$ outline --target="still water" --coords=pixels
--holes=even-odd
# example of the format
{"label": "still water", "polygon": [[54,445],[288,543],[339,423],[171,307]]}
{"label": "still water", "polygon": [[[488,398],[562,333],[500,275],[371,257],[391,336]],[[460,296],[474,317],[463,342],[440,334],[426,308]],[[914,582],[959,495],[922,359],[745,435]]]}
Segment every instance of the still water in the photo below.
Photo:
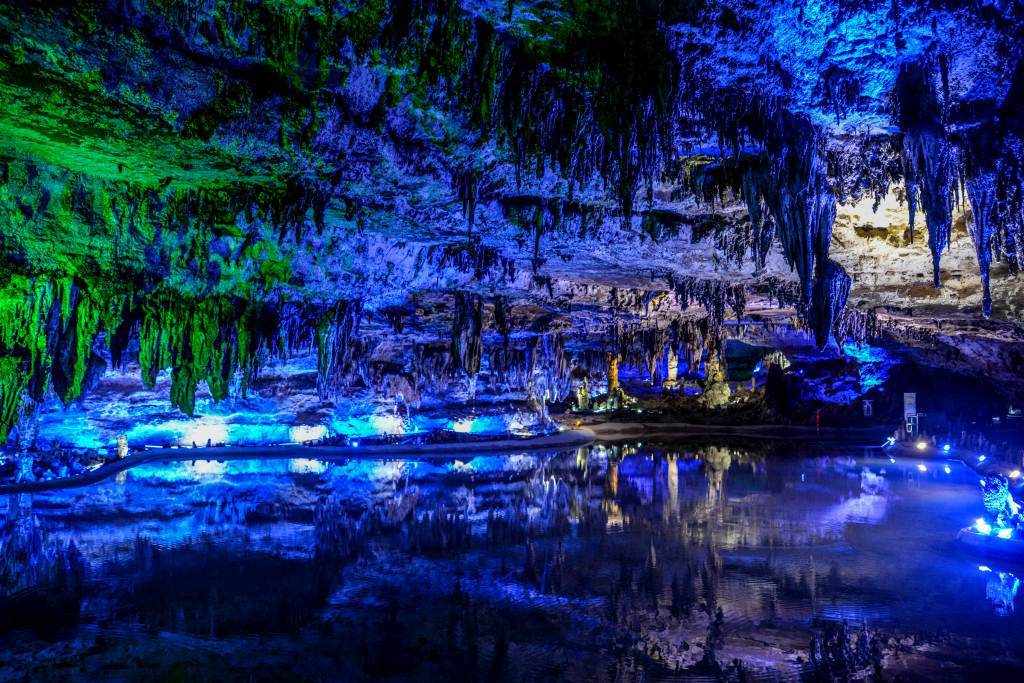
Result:
{"label": "still water", "polygon": [[195,461],[148,464],[90,487],[0,497],[0,680],[579,680],[840,680],[850,676],[919,677],[937,680],[1015,678],[1024,658],[1024,631],[1017,592],[1020,569],[960,555],[953,544],[956,531],[982,513],[977,475],[957,462],[892,461],[877,450],[787,444],[749,445],[719,441],[591,447],[559,454],[483,456],[463,461],[319,461],[306,459]]}

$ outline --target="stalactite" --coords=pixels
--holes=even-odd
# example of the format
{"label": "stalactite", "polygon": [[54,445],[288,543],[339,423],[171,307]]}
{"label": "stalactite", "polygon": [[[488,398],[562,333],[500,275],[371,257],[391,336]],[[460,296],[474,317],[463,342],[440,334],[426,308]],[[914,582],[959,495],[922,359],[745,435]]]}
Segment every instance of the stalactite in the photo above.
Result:
{"label": "stalactite", "polygon": [[477,169],[461,169],[454,173],[454,183],[457,195],[462,205],[463,217],[466,222],[468,235],[472,237],[479,195],[479,190],[481,175]]}
{"label": "stalactite", "polygon": [[975,246],[983,289],[983,315],[988,318],[991,314],[992,302],[990,290],[990,270],[994,238],[996,230],[996,182],[995,173],[981,171],[969,174],[966,182],[967,192],[971,202],[972,216],[968,229]]}
{"label": "stalactite", "polygon": [[767,257],[775,236],[775,225],[760,193],[757,188],[764,182],[759,176],[763,170],[748,166],[743,173],[742,182],[742,194],[747,206],[749,220],[752,233],[751,246],[755,267],[758,272],[764,269]]}
{"label": "stalactite", "polygon": [[913,236],[916,207],[919,201],[924,210],[928,229],[928,244],[932,255],[934,287],[940,288],[940,259],[951,241],[953,200],[958,165],[955,159],[955,150],[948,139],[944,123],[944,116],[934,84],[934,68],[929,60],[920,60],[902,65],[897,81],[894,95],[897,111],[897,121],[903,133],[903,168],[908,202],[911,234]]}
{"label": "stalactite", "polygon": [[491,278],[498,280],[511,281],[515,279],[516,271],[515,261],[502,255],[499,250],[483,245],[478,237],[462,242],[447,245],[441,250],[435,264],[438,269],[454,268],[463,273],[471,273],[476,280]]}
{"label": "stalactite", "polygon": [[458,291],[454,296],[451,350],[451,356],[454,362],[454,369],[463,371],[472,376],[479,372],[483,347],[481,339],[482,327],[482,299],[478,296]]}
{"label": "stalactite", "polygon": [[670,282],[680,307],[685,310],[694,302],[700,304],[707,311],[710,327],[717,331],[725,321],[727,307],[732,309],[738,320],[742,319],[746,303],[746,297],[743,285],[732,285],[719,280],[713,280],[696,277],[687,277],[680,279],[670,278]]}
{"label": "stalactite", "polygon": [[502,336],[505,346],[508,347],[509,337],[511,330],[511,324],[509,319],[510,307],[508,297],[501,295],[496,295],[494,299],[493,309],[494,315],[495,328]]}
{"label": "stalactite", "polygon": [[362,313],[362,303],[358,301],[342,301],[326,307],[319,315],[316,327],[317,369],[317,388],[319,396],[324,399],[330,396],[332,385],[340,371],[350,359],[353,339],[358,335],[360,318]]}
{"label": "stalactite", "polygon": [[813,331],[817,347],[822,349],[833,335],[835,323],[846,307],[851,285],[851,279],[842,266],[830,259],[826,259],[825,264],[814,281],[813,304],[809,309],[808,322]]}
{"label": "stalactite", "polygon": [[411,367],[411,372],[416,382],[417,391],[429,390],[440,394],[445,391],[455,371],[450,343],[416,344]]}

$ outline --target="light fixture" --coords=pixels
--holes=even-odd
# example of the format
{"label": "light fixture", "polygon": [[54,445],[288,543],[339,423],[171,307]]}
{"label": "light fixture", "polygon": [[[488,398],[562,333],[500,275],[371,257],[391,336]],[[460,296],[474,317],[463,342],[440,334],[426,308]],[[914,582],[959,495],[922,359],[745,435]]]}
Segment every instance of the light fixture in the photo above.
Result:
{"label": "light fixture", "polygon": [[951,473],[951,469],[949,465],[945,465],[943,469],[946,474],[950,474]]}
{"label": "light fixture", "polygon": [[925,441],[921,440],[917,442],[916,443],[916,448],[919,450],[923,450],[927,447],[927,443]]}
{"label": "light fixture", "polygon": [[1016,469],[1009,473],[1009,477],[1012,479],[1016,479],[1020,477],[1021,473],[1019,469]]}
{"label": "light fixture", "polygon": [[986,460],[986,456],[984,455],[979,455],[978,458],[978,462],[983,462]]}
{"label": "light fixture", "polygon": [[919,463],[917,466],[918,470],[922,472],[926,472],[927,470],[926,466],[922,463]]}
{"label": "light fixture", "polygon": [[942,448],[943,452],[945,453],[949,453],[951,449],[951,445],[949,444],[944,444]]}

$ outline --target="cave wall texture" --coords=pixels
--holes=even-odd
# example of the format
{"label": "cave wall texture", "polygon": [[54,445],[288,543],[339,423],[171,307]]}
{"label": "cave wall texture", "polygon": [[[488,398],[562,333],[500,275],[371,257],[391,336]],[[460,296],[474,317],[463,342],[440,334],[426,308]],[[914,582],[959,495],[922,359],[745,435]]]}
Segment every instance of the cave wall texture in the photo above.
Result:
{"label": "cave wall texture", "polygon": [[107,384],[156,388],[171,412],[193,415],[201,404],[288,391],[287,368],[298,365],[292,389],[309,397],[293,414],[339,406],[345,396],[419,404],[477,396],[564,399],[583,376],[603,377],[608,352],[653,371],[670,347],[683,359],[770,325],[837,354],[846,342],[880,341],[908,351],[919,361],[990,379],[1019,393],[1024,363],[1024,290],[1018,272],[1024,263],[1024,3],[1013,0],[363,0],[74,0],[62,3],[8,0],[0,11],[0,440],[21,414],[51,400],[73,407]]}

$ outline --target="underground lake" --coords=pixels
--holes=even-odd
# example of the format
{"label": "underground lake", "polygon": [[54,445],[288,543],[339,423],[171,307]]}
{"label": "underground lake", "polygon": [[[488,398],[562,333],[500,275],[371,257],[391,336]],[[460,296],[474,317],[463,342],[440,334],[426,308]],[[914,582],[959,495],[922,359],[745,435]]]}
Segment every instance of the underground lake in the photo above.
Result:
{"label": "underground lake", "polygon": [[6,680],[135,679],[170,673],[184,680],[372,679],[533,680],[812,680],[912,671],[949,680],[974,680],[1015,670],[1024,655],[1024,633],[1018,608],[1019,567],[960,553],[954,541],[957,530],[983,512],[975,469],[955,459],[894,457],[878,446],[717,439],[602,444],[553,453],[468,454],[464,459],[314,459],[303,457],[147,462],[87,486],[4,495],[0,559],[0,676]]}

